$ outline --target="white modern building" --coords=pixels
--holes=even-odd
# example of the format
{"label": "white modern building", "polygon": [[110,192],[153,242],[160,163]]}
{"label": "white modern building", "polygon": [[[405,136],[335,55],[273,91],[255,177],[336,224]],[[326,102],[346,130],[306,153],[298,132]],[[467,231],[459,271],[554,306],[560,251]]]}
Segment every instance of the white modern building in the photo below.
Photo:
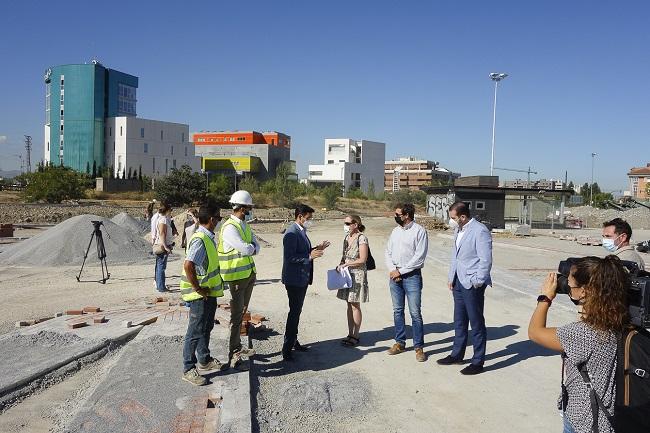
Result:
{"label": "white modern building", "polygon": [[143,175],[154,177],[166,175],[173,168],[179,168],[184,165],[190,166],[194,172],[200,170],[200,157],[195,156],[195,147],[189,136],[189,125],[125,116],[123,117],[110,117],[106,119],[105,130],[105,167],[113,167],[115,177],[122,177],[131,171],[137,173],[141,170]]}
{"label": "white modern building", "polygon": [[374,190],[378,192],[383,190],[384,180],[385,143],[363,140],[357,140],[347,138],[325,139],[324,165],[309,165],[309,182],[313,184],[330,184],[337,183],[342,184],[345,192],[352,188],[359,188],[366,194],[371,183],[374,185]]}

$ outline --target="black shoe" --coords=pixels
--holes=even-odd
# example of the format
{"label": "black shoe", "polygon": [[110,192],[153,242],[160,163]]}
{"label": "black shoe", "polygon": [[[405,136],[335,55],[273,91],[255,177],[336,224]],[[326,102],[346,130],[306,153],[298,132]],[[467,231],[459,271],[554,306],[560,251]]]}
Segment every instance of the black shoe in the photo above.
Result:
{"label": "black shoe", "polygon": [[471,364],[461,370],[460,373],[464,375],[475,375],[483,372],[484,369],[482,365]]}
{"label": "black shoe", "polygon": [[283,361],[288,362],[293,362],[295,359],[292,354],[291,352],[284,352],[283,350],[282,355]]}
{"label": "black shoe", "polygon": [[462,364],[463,360],[461,357],[453,357],[449,355],[445,357],[436,361],[438,364],[443,365]]}
{"label": "black shoe", "polygon": [[310,349],[307,347],[302,345],[297,341],[296,341],[293,347],[294,350],[301,352],[306,352]]}

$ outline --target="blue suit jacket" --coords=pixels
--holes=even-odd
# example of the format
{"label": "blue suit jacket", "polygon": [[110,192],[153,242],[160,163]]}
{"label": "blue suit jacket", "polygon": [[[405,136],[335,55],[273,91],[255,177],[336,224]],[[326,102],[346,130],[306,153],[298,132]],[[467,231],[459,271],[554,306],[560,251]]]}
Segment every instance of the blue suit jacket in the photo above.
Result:
{"label": "blue suit jacket", "polygon": [[462,286],[468,289],[474,286],[478,287],[484,284],[488,285],[492,284],[490,273],[492,262],[492,237],[485,225],[475,220],[474,220],[466,226],[466,230],[461,240],[458,248],[456,248],[456,240],[458,236],[458,229],[455,230],[452,248],[451,261],[448,277],[448,282],[453,283],[455,275]]}
{"label": "blue suit jacket", "polygon": [[305,287],[312,284],[313,276],[313,262],[309,258],[312,247],[310,242],[306,235],[306,232],[302,231],[295,222],[286,229],[283,239],[283,253],[282,280],[283,284],[290,286]]}

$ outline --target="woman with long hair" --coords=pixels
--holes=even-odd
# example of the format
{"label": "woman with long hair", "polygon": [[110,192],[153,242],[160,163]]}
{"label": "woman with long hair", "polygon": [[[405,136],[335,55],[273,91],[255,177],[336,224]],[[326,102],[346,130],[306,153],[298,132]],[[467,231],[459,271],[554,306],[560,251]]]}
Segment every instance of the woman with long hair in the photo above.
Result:
{"label": "woman with long hair", "polygon": [[344,346],[353,347],[359,345],[359,333],[362,321],[362,315],[360,303],[369,301],[367,273],[366,263],[369,253],[368,238],[363,234],[365,227],[358,215],[347,215],[344,220],[344,231],[346,235],[343,244],[343,253],[339,268],[348,268],[352,278],[352,288],[338,289],[337,298],[347,301],[347,312],[348,336],[341,341]]}
{"label": "woman with long hair", "polygon": [[[610,432],[614,431],[609,418],[613,415],[616,389],[615,377],[618,340],[628,321],[627,292],[630,277],[618,257],[611,255],[604,258],[590,257],[579,259],[571,268],[568,280],[571,302],[582,307],[579,315],[581,320],[556,328],[546,327],[547,313],[556,295],[557,285],[557,276],[554,272],[548,275],[542,286],[537,306],[531,318],[528,333],[531,340],[547,348],[564,353],[564,384],[566,391],[561,397],[561,407],[564,412],[564,433],[573,433]],[[589,389],[581,373],[585,366],[593,388],[603,404],[594,423]]]}

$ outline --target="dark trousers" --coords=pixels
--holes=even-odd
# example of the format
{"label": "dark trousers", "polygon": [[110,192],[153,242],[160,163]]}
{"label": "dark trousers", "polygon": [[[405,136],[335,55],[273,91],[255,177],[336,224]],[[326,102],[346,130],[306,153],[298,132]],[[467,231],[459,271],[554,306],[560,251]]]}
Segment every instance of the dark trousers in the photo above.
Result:
{"label": "dark trousers", "polygon": [[455,277],[453,285],[454,313],[454,322],[455,334],[451,356],[457,358],[464,358],[468,335],[468,325],[471,325],[472,338],[474,353],[470,363],[477,365],[483,365],[485,359],[487,335],[484,316],[484,298],[486,286],[466,288]]}
{"label": "dark trousers", "polygon": [[204,364],[208,363],[211,359],[209,348],[210,334],[214,326],[214,319],[217,306],[217,298],[213,297],[210,297],[189,302],[189,322],[184,344],[183,355],[184,373],[194,368],[198,358],[198,362]]}
{"label": "dark trousers", "polygon": [[308,286],[301,287],[285,285],[287,292],[289,303],[289,311],[287,319],[282,353],[290,353],[297,339],[300,316],[304,302]]}

